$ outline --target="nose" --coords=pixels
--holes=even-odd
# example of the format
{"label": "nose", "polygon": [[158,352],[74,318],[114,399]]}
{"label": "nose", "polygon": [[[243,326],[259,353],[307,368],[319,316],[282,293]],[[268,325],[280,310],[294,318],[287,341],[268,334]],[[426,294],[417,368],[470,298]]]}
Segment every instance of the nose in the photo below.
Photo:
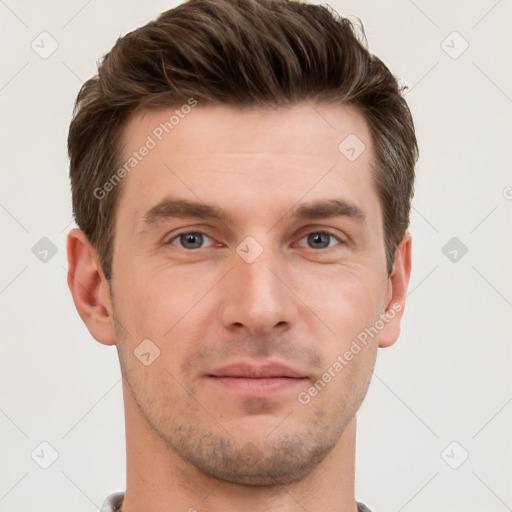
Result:
{"label": "nose", "polygon": [[235,254],[233,259],[234,267],[223,283],[224,288],[223,292],[225,299],[222,304],[221,318],[224,326],[230,329],[244,330],[255,336],[268,334],[274,329],[289,329],[294,323],[298,317],[297,306],[298,297],[294,296],[292,278],[283,261],[278,259],[272,251],[266,249],[256,260],[250,263]]}

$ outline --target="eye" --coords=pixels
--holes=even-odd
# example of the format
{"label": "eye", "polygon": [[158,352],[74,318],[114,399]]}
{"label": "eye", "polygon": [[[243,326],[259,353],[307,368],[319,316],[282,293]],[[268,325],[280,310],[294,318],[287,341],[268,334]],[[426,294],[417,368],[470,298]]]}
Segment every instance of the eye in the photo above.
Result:
{"label": "eye", "polygon": [[[176,245],[184,249],[195,250],[214,245],[215,241],[204,233],[199,231],[185,231],[177,234],[165,244]],[[311,249],[325,249],[333,247],[337,243],[340,245],[344,245],[343,240],[337,236],[327,231],[312,231],[303,236],[300,240],[306,240],[307,247]],[[205,240],[209,240],[211,243],[205,246]],[[300,243],[297,245],[305,247]]]}
{"label": "eye", "polygon": [[302,240],[306,239],[306,244],[307,242],[309,248],[316,249],[324,249],[332,247],[331,242],[337,242],[343,245],[344,243],[341,239],[334,235],[328,232],[324,231],[312,231],[300,239]]}
{"label": "eye", "polygon": [[178,241],[181,247],[185,249],[199,249],[203,247],[204,240],[207,239],[213,242],[213,240],[205,234],[201,232],[197,231],[191,232],[183,232],[176,235],[167,242],[167,244],[177,245],[173,241]]}

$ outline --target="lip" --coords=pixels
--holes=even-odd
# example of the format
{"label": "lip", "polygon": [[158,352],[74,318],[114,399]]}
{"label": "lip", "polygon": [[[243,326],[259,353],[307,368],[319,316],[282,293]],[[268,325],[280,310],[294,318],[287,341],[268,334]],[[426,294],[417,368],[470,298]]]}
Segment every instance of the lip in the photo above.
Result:
{"label": "lip", "polygon": [[280,377],[264,378],[228,377],[220,377],[208,376],[209,380],[215,385],[221,386],[225,390],[229,390],[241,395],[256,397],[261,396],[265,396],[289,390],[303,383],[307,378]]}
{"label": "lip", "polygon": [[210,377],[227,377],[236,378],[259,379],[284,378],[291,378],[302,379],[307,377],[303,372],[294,369],[284,364],[278,362],[274,362],[259,366],[243,362],[239,363],[228,365],[210,371],[208,375]]}
{"label": "lip", "polygon": [[207,376],[210,382],[221,387],[225,390],[233,391],[240,395],[250,396],[254,397],[261,396],[266,396],[292,389],[301,384],[308,378],[305,374],[288,366],[281,363],[275,362],[257,366],[246,363],[241,363],[229,365],[212,370]]}

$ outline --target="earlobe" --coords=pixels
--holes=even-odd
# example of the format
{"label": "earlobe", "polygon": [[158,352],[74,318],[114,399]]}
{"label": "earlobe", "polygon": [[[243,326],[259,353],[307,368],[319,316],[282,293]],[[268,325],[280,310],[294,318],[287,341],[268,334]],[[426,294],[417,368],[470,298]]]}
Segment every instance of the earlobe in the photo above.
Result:
{"label": "earlobe", "polygon": [[69,233],[67,239],[68,276],[67,281],[78,313],[93,337],[102,344],[109,345],[115,344],[115,340],[112,313],[108,283],[103,274],[97,253],[88,240],[84,232],[78,229],[72,229]]}
{"label": "earlobe", "polygon": [[400,323],[405,306],[407,293],[411,270],[411,257],[412,241],[410,233],[407,231],[402,240],[395,251],[394,266],[388,281],[389,290],[386,308],[384,313],[386,322],[384,327],[379,336],[379,347],[383,348],[393,345],[397,340],[400,333]]}

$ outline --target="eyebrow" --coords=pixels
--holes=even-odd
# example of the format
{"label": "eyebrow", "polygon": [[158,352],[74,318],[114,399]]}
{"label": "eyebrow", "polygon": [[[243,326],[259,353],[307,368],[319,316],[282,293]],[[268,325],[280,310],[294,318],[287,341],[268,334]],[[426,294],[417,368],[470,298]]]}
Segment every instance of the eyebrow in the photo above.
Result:
{"label": "eyebrow", "polygon": [[361,222],[364,222],[366,218],[363,210],[354,204],[343,199],[332,199],[328,200],[321,200],[304,204],[292,210],[292,215],[302,220],[311,220],[317,218],[346,217],[354,219]]}
{"label": "eyebrow", "polygon": [[[183,218],[192,217],[210,220],[217,220],[223,223],[234,223],[233,216],[227,211],[222,208],[215,206],[183,199],[171,198],[166,198],[145,213],[143,219],[144,228],[147,228],[163,220],[170,218]],[[319,200],[303,204],[290,210],[289,214],[294,217],[300,220],[310,220],[320,218],[347,217],[356,220],[360,222],[364,222],[366,217],[362,209],[354,204],[343,199],[330,199],[328,200]]]}
{"label": "eyebrow", "polygon": [[169,218],[179,218],[194,217],[204,219],[218,220],[224,223],[233,223],[233,218],[227,211],[221,208],[203,203],[182,199],[170,198],[166,198],[144,214],[144,225],[148,227],[162,220]]}

